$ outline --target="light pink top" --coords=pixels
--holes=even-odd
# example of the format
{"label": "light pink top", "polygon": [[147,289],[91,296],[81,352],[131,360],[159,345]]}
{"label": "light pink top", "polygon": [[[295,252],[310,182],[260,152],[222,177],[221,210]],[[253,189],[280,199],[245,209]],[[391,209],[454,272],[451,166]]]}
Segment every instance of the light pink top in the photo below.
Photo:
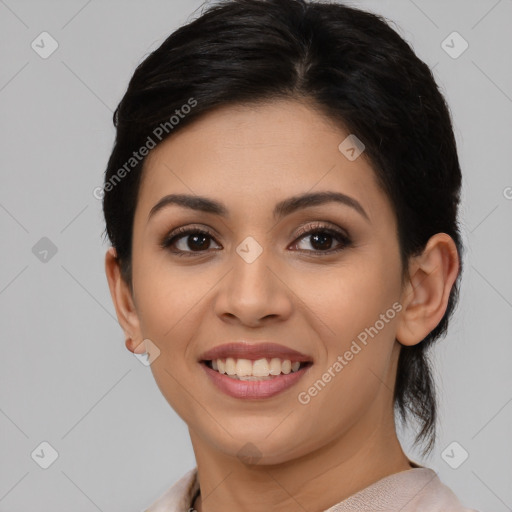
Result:
{"label": "light pink top", "polygon": [[[387,476],[328,509],[324,512],[419,512],[478,512],[473,509],[465,508],[450,489],[442,483],[436,472],[431,469],[423,467],[417,467]],[[150,506],[145,512],[192,512],[193,500],[199,488],[196,467],[188,472]]]}

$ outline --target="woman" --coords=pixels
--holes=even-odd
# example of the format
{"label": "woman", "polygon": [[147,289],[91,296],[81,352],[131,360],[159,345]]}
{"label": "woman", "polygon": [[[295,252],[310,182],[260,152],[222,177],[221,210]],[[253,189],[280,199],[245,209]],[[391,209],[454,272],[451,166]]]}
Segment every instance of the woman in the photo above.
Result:
{"label": "woman", "polygon": [[428,67],[416,57],[409,45],[378,16],[345,6],[293,0],[225,0],[207,9],[199,18],[177,30],[139,65],[115,114],[116,139],[105,177],[103,204],[110,247],[106,255],[106,273],[116,311],[130,351],[147,356],[160,391],[188,426],[197,465],[149,508],[149,512],[182,510],[319,511],[378,510],[467,511],[432,469],[415,464],[403,451],[396,435],[394,411],[401,421],[414,420],[418,428],[416,441],[429,453],[435,440],[436,411],[435,392],[427,357],[428,348],[445,333],[457,299],[462,247],[457,220],[461,173],[448,109]]}

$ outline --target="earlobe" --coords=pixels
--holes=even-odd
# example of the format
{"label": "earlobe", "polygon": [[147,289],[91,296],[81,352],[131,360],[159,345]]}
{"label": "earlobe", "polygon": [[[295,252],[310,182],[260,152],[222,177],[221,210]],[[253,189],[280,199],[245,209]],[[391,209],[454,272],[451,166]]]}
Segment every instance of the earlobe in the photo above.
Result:
{"label": "earlobe", "polygon": [[130,337],[127,337],[125,343],[126,348],[131,352],[135,354],[144,354],[147,350],[146,346],[144,342],[137,341]]}
{"label": "earlobe", "polygon": [[451,290],[458,274],[460,265],[458,253],[455,243],[451,237],[445,233],[438,233],[430,238],[422,254],[413,258],[410,263],[409,270],[410,279],[404,291],[402,300],[403,308],[398,324],[396,338],[401,344],[409,346],[419,343],[437,326],[445,314]]}
{"label": "earlobe", "polygon": [[[110,292],[115,308],[118,321],[125,333],[126,338],[125,345],[130,352],[144,353],[144,344],[136,340],[141,340],[139,320],[132,296],[128,285],[124,280],[121,275],[120,267],[115,248],[110,247],[105,256],[105,270]],[[142,345],[142,350],[139,346]]]}

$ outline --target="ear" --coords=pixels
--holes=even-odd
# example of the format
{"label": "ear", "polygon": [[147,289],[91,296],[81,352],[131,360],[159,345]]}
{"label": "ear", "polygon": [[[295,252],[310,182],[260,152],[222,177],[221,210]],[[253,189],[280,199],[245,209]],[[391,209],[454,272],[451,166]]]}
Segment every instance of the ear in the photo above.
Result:
{"label": "ear", "polygon": [[121,276],[120,266],[115,249],[111,246],[107,252],[105,258],[105,270],[112,299],[115,307],[118,320],[125,333],[126,339],[125,345],[128,350],[135,353],[140,354],[145,353],[145,347],[141,333],[140,325],[134,301],[128,285]]}
{"label": "ear", "polygon": [[446,310],[451,290],[459,272],[460,264],[457,248],[452,238],[447,233],[438,233],[431,237],[421,255],[413,257],[409,264],[409,271],[410,279],[404,288],[401,301],[403,308],[399,318],[396,337],[397,341],[406,346],[414,345],[420,342],[439,324]]}

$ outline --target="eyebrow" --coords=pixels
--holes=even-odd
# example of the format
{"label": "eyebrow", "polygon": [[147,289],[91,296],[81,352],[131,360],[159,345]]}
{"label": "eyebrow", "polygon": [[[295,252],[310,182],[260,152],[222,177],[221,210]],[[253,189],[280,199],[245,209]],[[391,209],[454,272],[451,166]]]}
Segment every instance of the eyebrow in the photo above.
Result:
{"label": "eyebrow", "polygon": [[[324,192],[306,193],[288,198],[276,204],[273,213],[274,220],[278,220],[300,209],[316,206],[331,202],[336,202],[350,207],[355,210],[370,223],[369,216],[359,202],[351,196],[337,192],[328,191]],[[193,210],[212,214],[224,217],[229,217],[229,213],[226,207],[221,203],[215,200],[205,197],[195,195],[177,194],[171,194],[163,197],[153,206],[148,215],[148,221],[159,211],[170,205],[176,205]]]}

